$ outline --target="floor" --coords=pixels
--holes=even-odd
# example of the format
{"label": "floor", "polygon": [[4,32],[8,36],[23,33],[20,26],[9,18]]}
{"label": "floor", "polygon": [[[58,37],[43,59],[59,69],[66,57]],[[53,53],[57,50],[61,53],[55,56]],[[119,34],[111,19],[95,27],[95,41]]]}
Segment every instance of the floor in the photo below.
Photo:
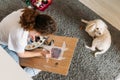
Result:
{"label": "floor", "polygon": [[[101,55],[99,55],[96,59],[91,53],[91,51],[85,48],[84,45],[85,44],[91,45],[91,41],[92,41],[91,37],[85,32],[85,24],[81,22],[81,19],[91,20],[95,19],[99,19],[105,20],[103,19],[95,13],[89,9],[77,0],[53,0],[53,2],[51,6],[44,12],[40,12],[43,13],[48,14],[52,16],[55,20],[57,23],[58,31],[54,34],[59,35],[71,37],[75,37],[79,38],[79,40],[76,48],[74,54],[70,67],[68,75],[66,76],[61,75],[53,73],[41,71],[37,76],[33,77],[34,80],[114,80],[116,76],[120,73],[120,31],[119,31],[112,26],[107,22],[105,21],[107,24],[112,37],[112,43],[110,48],[105,54]],[[21,8],[26,5],[22,2],[24,2],[24,0],[20,1],[22,0],[0,0],[0,11],[2,12],[0,15],[0,20],[9,13],[13,11],[14,10]]]}

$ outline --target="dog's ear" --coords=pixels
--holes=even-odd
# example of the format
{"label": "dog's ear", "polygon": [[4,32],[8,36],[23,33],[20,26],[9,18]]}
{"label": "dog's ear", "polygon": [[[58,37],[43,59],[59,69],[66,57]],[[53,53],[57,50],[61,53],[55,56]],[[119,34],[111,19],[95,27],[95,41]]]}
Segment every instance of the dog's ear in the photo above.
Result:
{"label": "dog's ear", "polygon": [[95,30],[96,26],[96,24],[94,23],[90,23],[92,24],[88,24],[86,28],[86,31],[91,32],[93,32]]}

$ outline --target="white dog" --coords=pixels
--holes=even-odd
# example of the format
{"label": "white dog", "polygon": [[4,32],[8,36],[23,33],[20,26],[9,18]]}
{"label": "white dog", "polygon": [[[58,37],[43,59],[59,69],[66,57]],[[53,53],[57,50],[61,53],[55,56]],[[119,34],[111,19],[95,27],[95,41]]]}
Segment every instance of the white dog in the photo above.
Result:
{"label": "white dog", "polygon": [[110,33],[107,28],[107,26],[102,20],[98,19],[95,19],[97,20],[90,21],[82,20],[82,22],[87,23],[87,25],[85,30],[92,38],[93,36],[93,39],[92,46],[90,47],[86,45],[85,47],[92,50],[92,51],[96,51],[97,50],[95,49],[100,50],[95,53],[95,58],[97,55],[98,54],[102,54],[106,52],[109,48],[111,44],[111,37]]}

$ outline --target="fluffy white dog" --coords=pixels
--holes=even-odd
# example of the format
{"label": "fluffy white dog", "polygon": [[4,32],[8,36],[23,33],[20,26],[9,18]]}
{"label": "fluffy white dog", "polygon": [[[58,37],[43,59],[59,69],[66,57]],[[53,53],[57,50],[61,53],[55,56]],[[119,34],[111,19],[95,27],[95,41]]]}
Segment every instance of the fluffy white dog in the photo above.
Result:
{"label": "fluffy white dog", "polygon": [[87,25],[85,30],[92,38],[93,36],[93,39],[92,46],[90,47],[86,45],[84,46],[87,48],[93,51],[100,50],[96,52],[95,53],[95,58],[98,54],[102,54],[106,52],[109,48],[111,44],[111,37],[110,33],[107,28],[107,26],[102,20],[98,19],[90,21],[82,20],[82,22],[87,23]]}

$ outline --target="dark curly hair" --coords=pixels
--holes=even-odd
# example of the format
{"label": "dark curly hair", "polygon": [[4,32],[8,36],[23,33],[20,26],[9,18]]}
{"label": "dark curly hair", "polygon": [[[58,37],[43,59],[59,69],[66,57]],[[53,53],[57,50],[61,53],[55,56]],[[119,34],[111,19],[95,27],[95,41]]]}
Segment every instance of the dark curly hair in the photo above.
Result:
{"label": "dark curly hair", "polygon": [[21,26],[24,30],[31,31],[29,30],[34,30],[38,32],[42,35],[46,35],[54,33],[56,30],[56,24],[54,20],[52,19],[53,18],[45,14],[41,14],[36,10],[28,8],[25,8],[23,11],[23,13],[21,17],[20,18],[20,22]]}

